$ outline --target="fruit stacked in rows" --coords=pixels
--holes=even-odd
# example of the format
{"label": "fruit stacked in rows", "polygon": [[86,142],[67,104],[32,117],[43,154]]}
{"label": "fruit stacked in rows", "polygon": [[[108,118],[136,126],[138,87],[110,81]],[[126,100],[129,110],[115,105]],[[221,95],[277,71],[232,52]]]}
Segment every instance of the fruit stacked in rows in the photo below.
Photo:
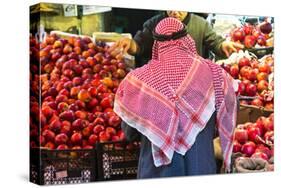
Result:
{"label": "fruit stacked in rows", "polygon": [[[40,74],[36,75],[40,87],[41,105],[33,97],[31,106],[33,117],[39,117],[33,119],[34,123],[31,129],[31,133],[40,130],[39,140],[33,144],[52,149],[72,149],[93,148],[97,142],[118,141],[126,139],[120,127],[121,120],[113,111],[114,96],[120,82],[128,72],[123,59],[121,55],[111,56],[108,51],[109,47],[103,43],[93,43],[90,38],[71,37],[67,39],[62,39],[55,35],[48,35],[44,42],[40,43],[40,52],[38,53],[40,58]],[[35,128],[36,123],[40,125],[37,129]]]}
{"label": "fruit stacked in rows", "polygon": [[234,139],[233,153],[241,152],[244,156],[249,157],[257,157],[262,158],[266,160],[269,160],[274,154],[274,115],[273,113],[268,117],[263,117],[258,118],[256,122],[252,123],[253,122],[248,122],[244,124],[239,124],[236,128],[234,134]]}
{"label": "fruit stacked in rows", "polygon": [[[268,56],[263,62],[259,62],[256,58],[250,58],[245,56],[237,60],[239,62],[235,62],[232,65],[228,64],[223,64],[222,67],[235,79],[239,79],[240,81],[238,91],[240,95],[252,97],[256,99],[250,100],[242,100],[241,103],[244,104],[249,104],[261,107],[262,105],[267,109],[273,109],[273,88],[274,87],[270,87],[269,80],[269,76],[273,71],[273,56]],[[272,86],[273,82],[272,81],[271,86]]]}
{"label": "fruit stacked in rows", "polygon": [[270,38],[272,30],[272,25],[268,22],[263,22],[263,23],[257,26],[254,26],[247,23],[244,25],[240,27],[234,29],[231,33],[231,40],[242,44],[247,48],[262,47],[271,46]]}

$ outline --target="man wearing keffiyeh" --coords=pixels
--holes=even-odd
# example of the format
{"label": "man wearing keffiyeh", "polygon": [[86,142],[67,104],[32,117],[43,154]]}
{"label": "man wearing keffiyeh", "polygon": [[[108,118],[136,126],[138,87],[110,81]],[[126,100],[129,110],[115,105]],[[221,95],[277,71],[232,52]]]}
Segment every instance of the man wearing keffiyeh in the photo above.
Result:
{"label": "man wearing keffiyeh", "polygon": [[216,124],[218,128],[224,160],[224,165],[226,170],[230,169],[230,160],[233,144],[233,133],[236,122],[236,97],[233,85],[233,80],[222,68],[208,60],[202,58],[197,53],[194,40],[190,36],[186,27],[178,20],[174,18],[165,18],[158,23],[153,32],[154,41],[151,60],[145,65],[130,72],[120,84],[115,97],[114,110],[124,121],[122,127],[128,139],[132,140],[139,136],[141,140],[141,147],[138,171],[138,178],[166,177],[175,176],[210,174],[216,173],[216,167],[214,154],[213,141],[214,133]]}

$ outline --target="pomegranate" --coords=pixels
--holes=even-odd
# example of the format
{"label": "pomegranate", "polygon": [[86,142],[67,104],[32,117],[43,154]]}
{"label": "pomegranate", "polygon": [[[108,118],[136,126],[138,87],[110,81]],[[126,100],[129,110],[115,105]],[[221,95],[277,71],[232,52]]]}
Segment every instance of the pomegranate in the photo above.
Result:
{"label": "pomegranate", "polygon": [[253,84],[249,84],[248,86],[247,84],[246,91],[247,95],[250,96],[255,96],[257,91],[257,87]]}
{"label": "pomegranate", "polygon": [[236,127],[234,134],[234,139],[238,141],[238,142],[242,144],[246,142],[248,139],[248,135],[247,130],[243,129],[237,129]]}
{"label": "pomegranate", "polygon": [[269,22],[265,21],[259,25],[260,31],[265,34],[267,34],[271,33],[272,29],[272,26]]}
{"label": "pomegranate", "polygon": [[241,149],[242,145],[236,140],[234,140],[233,145],[233,153],[236,153],[241,151]]}
{"label": "pomegranate", "polygon": [[254,153],[256,148],[256,144],[254,142],[250,141],[247,142],[243,145],[242,146],[241,150],[243,154],[244,154],[248,157],[249,157]]}
{"label": "pomegranate", "polygon": [[265,153],[261,152],[256,152],[250,157],[253,158],[259,158],[263,159],[267,161],[269,159],[267,155]]}
{"label": "pomegranate", "polygon": [[254,142],[258,142],[259,140],[260,139],[256,137],[261,137],[262,135],[262,131],[259,127],[253,126],[252,126],[248,128],[247,131],[249,140],[250,140]]}

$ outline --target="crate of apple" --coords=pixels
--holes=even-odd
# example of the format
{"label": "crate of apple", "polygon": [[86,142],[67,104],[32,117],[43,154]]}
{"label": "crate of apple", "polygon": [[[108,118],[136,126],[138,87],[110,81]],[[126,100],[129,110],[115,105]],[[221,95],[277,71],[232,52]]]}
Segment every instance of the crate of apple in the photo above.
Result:
{"label": "crate of apple", "polygon": [[120,127],[121,119],[113,112],[113,105],[115,93],[121,80],[125,77],[128,72],[122,56],[118,55],[113,58],[108,51],[109,46],[103,43],[97,44],[92,42],[89,37],[69,37],[68,39],[60,38],[54,34],[47,36],[45,41],[40,44],[40,50],[38,54],[41,67],[41,74],[37,76],[41,84],[41,99],[42,103],[35,113],[40,114],[40,135],[39,139],[40,146],[45,148],[62,150],[67,149],[90,149],[95,147],[96,143],[102,143],[110,141],[122,141],[126,139]]}
{"label": "crate of apple", "polygon": [[248,122],[244,124],[240,124],[235,128],[234,135],[234,139],[233,152],[234,154],[239,152],[243,154],[243,156],[248,157],[250,157],[255,158],[253,157],[261,158],[268,161],[274,154],[274,114],[272,113],[269,117],[265,117],[263,116],[257,119],[256,122],[252,123],[253,122]]}
{"label": "crate of apple", "polygon": [[[261,62],[257,59],[253,57],[250,58],[245,56],[240,58],[233,64],[222,64],[221,66],[235,79],[239,79],[240,81],[238,89],[238,92],[240,96],[241,101],[239,102],[243,105],[253,105],[259,107],[265,107],[266,109],[273,110],[273,87],[269,87],[269,75],[271,75],[273,71],[273,62],[268,57],[268,61]],[[271,95],[272,97],[267,97]]]}
{"label": "crate of apple", "polygon": [[255,26],[248,23],[245,24],[240,27],[233,29],[230,35],[232,41],[241,43],[241,44],[245,45],[245,47],[249,49],[254,48],[267,47],[271,46],[269,42],[268,41],[272,36],[272,24],[267,21],[265,21],[259,25]]}

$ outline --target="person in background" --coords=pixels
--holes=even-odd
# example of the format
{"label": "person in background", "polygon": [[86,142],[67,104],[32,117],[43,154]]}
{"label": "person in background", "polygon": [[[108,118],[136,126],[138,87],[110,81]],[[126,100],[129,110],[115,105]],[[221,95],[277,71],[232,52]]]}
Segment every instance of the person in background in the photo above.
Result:
{"label": "person in background", "polygon": [[158,23],[163,19],[169,17],[175,18],[182,22],[187,28],[188,32],[195,42],[196,49],[199,55],[205,58],[207,58],[209,54],[207,54],[208,50],[212,50],[218,57],[222,57],[229,56],[232,52],[236,52],[238,48],[244,48],[244,46],[238,43],[227,41],[223,38],[215,33],[212,28],[207,21],[203,18],[199,16],[192,13],[181,11],[167,11],[157,15],[146,21],[143,25],[143,29],[137,32],[133,39],[125,38],[118,41],[112,46],[110,50],[113,56],[119,53],[128,53],[135,56],[138,60],[136,63],[136,67],[140,67],[147,63],[150,58],[151,60],[153,42],[154,42],[152,33]]}

